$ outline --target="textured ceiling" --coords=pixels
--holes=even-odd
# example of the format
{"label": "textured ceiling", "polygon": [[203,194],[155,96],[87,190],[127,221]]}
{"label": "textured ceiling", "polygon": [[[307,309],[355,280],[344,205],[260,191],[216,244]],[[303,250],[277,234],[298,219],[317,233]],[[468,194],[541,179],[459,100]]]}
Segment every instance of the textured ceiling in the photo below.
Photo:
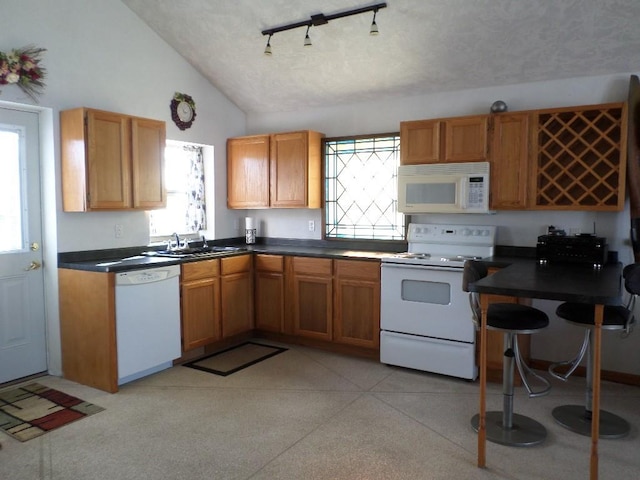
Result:
{"label": "textured ceiling", "polygon": [[121,0],[244,112],[279,112],[365,101],[381,97],[397,97],[546,80],[640,71],[640,0],[388,0],[376,17],[381,35],[371,37],[368,33],[373,16],[371,12],[333,20],[326,25],[311,28],[312,47],[303,47],[305,27],[278,33],[271,40],[273,56],[263,55],[267,38],[260,33],[264,29],[307,20],[318,12],[327,15],[383,2],[357,0]]}

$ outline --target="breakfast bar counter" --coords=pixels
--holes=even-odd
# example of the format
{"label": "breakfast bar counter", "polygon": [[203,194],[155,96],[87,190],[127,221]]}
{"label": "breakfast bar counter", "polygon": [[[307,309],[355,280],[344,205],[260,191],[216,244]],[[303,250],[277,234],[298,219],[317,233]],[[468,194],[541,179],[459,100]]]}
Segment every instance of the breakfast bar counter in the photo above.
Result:
{"label": "breakfast bar counter", "polygon": [[489,295],[501,295],[525,298],[532,298],[595,304],[595,327],[593,337],[595,350],[592,406],[593,410],[591,438],[590,473],[591,480],[598,479],[598,449],[600,396],[601,339],[604,305],[617,305],[622,303],[622,265],[618,263],[608,264],[599,269],[582,265],[560,264],[541,265],[533,260],[522,260],[509,265],[493,274],[469,285],[469,290],[480,294],[482,315],[483,319],[480,332],[480,420],[478,434],[478,452],[477,463],[479,467],[486,467],[486,397],[487,339],[486,316],[489,303]]}

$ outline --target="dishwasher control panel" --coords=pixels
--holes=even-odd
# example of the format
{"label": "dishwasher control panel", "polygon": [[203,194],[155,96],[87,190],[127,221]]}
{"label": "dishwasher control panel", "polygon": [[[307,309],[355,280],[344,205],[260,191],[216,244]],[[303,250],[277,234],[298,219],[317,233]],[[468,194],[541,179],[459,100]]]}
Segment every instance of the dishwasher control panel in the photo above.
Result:
{"label": "dishwasher control panel", "polygon": [[133,285],[151,283],[162,281],[180,275],[180,267],[176,265],[171,266],[142,270],[138,270],[123,272],[116,274],[116,284],[121,285]]}

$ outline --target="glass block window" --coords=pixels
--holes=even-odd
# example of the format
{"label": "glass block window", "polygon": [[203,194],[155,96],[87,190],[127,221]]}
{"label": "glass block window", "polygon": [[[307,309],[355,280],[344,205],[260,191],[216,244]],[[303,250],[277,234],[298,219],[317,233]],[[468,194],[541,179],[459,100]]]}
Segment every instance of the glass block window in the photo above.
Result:
{"label": "glass block window", "polygon": [[325,238],[384,240],[404,240],[404,215],[397,211],[397,171],[399,164],[400,134],[382,134],[373,136],[361,137],[330,138],[325,140]]}

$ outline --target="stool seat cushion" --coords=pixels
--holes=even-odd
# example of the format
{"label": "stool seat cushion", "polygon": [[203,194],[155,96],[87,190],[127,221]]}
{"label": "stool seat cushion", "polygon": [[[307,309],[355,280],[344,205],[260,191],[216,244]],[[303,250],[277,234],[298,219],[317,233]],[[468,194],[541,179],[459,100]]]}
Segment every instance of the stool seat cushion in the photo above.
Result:
{"label": "stool seat cushion", "polygon": [[489,305],[487,313],[487,326],[495,329],[516,331],[514,332],[522,331],[542,329],[549,325],[549,317],[542,311],[533,307],[512,303],[494,303]]}
{"label": "stool seat cushion", "polygon": [[[574,323],[582,324],[586,326],[591,326],[595,325],[595,309],[594,305],[580,303],[566,302],[559,305],[556,310],[556,315],[559,317]],[[623,306],[614,306],[604,305],[603,324],[605,326],[613,327],[618,326],[622,328],[626,325],[630,314],[629,310]]]}

